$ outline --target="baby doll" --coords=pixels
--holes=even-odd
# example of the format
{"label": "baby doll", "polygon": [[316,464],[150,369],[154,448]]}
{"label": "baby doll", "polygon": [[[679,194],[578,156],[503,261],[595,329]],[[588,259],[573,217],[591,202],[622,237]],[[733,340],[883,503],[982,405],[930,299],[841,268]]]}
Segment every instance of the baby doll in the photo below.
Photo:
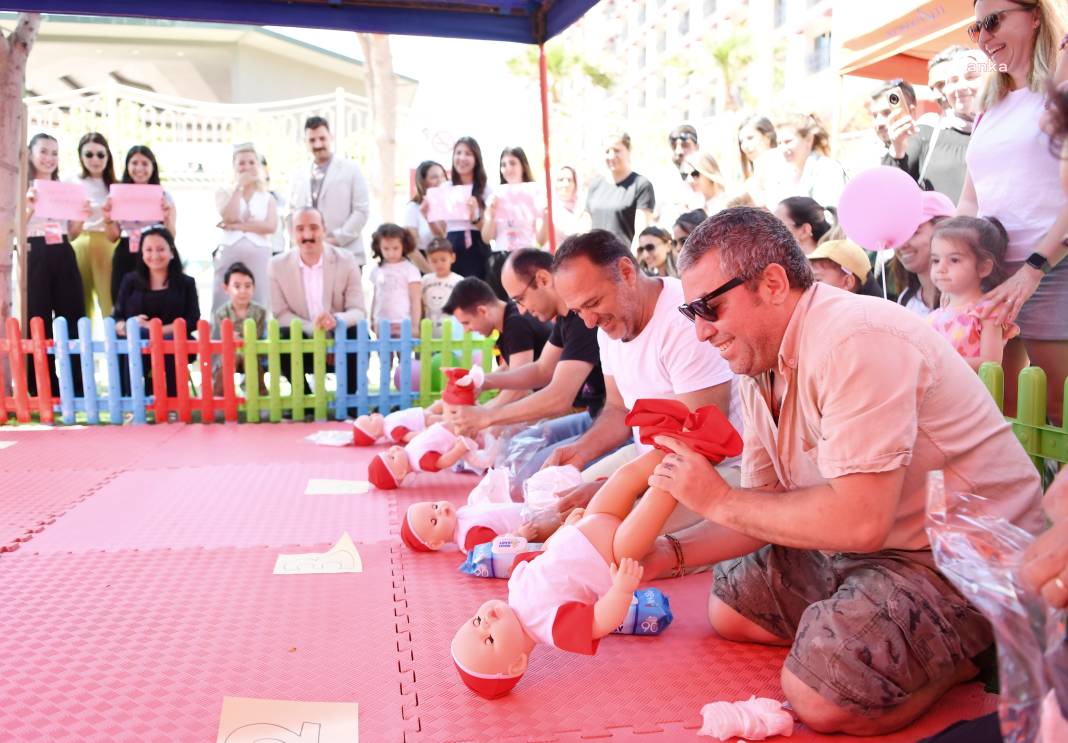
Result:
{"label": "baby doll", "polygon": [[391,442],[398,444],[407,444],[419,433],[425,430],[427,426],[442,420],[443,403],[439,400],[426,409],[416,407],[395,411],[384,416],[378,413],[359,416],[353,424],[353,441],[356,446],[372,446],[384,437]]}
{"label": "baby doll", "polygon": [[465,554],[477,545],[492,541],[495,537],[507,534],[515,534],[523,522],[524,503],[480,503],[476,505],[470,504],[455,508],[450,501],[418,502],[409,506],[401,526],[401,539],[410,549],[420,552],[436,551],[448,543],[455,543]]}
{"label": "baby doll", "polygon": [[[594,496],[578,523],[564,525],[529,562],[520,562],[526,555],[518,557],[508,584],[508,601],[490,600],[459,628],[451,643],[452,658],[464,683],[479,695],[490,700],[508,693],[526,671],[530,653],[539,642],[573,652],[595,654],[599,641],[623,622],[643,571],[637,560],[646,554],[677,503],[667,491],[647,488],[648,477],[668,452],[657,447],[616,471]],[[680,440],[715,463],[741,452],[742,440],[719,409],[708,405],[691,414],[684,404],[671,400],[638,400],[627,417],[626,424],[639,427],[641,442],[658,446],[652,439],[661,434]],[[644,492],[646,496],[635,506],[635,499]]]}
{"label": "baby doll", "polygon": [[[496,452],[496,441],[489,440],[484,448],[478,442],[466,437],[459,437],[443,421],[431,425],[414,437],[404,446],[395,445],[372,459],[368,471],[368,480],[380,490],[396,489],[411,472],[436,472],[452,466],[462,459],[473,467],[484,469],[492,465]],[[448,381],[441,400],[446,405],[474,405],[475,381],[466,370],[458,369],[446,370]]]}

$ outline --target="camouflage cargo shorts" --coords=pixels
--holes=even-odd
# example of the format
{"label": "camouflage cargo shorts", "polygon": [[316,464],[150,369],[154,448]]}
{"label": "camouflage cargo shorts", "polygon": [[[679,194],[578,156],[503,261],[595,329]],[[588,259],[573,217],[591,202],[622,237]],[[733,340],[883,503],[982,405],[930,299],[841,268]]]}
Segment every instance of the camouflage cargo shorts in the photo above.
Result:
{"label": "camouflage cargo shorts", "polygon": [[904,702],[910,695],[937,680],[953,674],[959,664],[986,649],[994,641],[990,625],[934,568],[930,552],[884,551],[870,554],[826,553],[767,545],[753,554],[716,565],[713,595],[748,619],[779,637],[794,640],[785,667],[827,700],[854,713],[869,716],[885,713]]}

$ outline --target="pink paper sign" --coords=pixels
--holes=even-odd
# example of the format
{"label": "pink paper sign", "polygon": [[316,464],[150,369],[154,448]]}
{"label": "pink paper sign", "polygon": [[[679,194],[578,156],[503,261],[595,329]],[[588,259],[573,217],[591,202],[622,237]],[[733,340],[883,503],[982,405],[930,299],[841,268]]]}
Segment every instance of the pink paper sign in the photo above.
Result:
{"label": "pink paper sign", "polygon": [[537,199],[539,187],[536,183],[522,183],[520,184],[503,184],[494,188],[494,193],[496,200],[496,219],[497,223],[508,222],[515,224],[532,224],[539,214]]}
{"label": "pink paper sign", "polygon": [[162,222],[164,218],[164,212],[162,206],[164,196],[162,186],[147,184],[116,184],[110,185],[111,213],[111,220],[121,222]]}
{"label": "pink paper sign", "polygon": [[470,213],[467,203],[472,194],[472,185],[457,185],[445,184],[427,189],[426,196],[429,205],[427,217],[428,221],[470,221]]}
{"label": "pink paper sign", "polygon": [[36,194],[36,199],[34,207],[34,216],[45,219],[81,221],[86,219],[88,215],[85,209],[85,203],[88,199],[87,191],[82,184],[39,179],[34,181],[34,187]]}

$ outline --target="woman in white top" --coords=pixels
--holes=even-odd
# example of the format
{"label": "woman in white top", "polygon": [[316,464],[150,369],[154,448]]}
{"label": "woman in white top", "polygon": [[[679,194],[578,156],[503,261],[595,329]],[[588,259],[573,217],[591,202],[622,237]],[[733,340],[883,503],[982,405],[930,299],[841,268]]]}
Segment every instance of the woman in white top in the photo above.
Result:
{"label": "woman in white top", "polygon": [[704,203],[703,208],[707,215],[712,216],[727,206],[725,180],[715,159],[709,152],[693,153],[683,163],[682,172],[693,191],[700,195]]}
{"label": "woman in white top", "polygon": [[739,127],[737,135],[740,165],[744,182],[743,193],[748,194],[755,204],[768,205],[764,199],[763,170],[766,155],[777,147],[778,141],[775,127],[767,117],[760,114],[753,114],[744,120]]}
{"label": "woman in white top", "polygon": [[[109,198],[104,204],[105,231],[109,240],[118,241],[113,257],[111,276],[111,291],[113,299],[117,298],[120,285],[125,274],[136,269],[140,259],[140,233],[153,223],[141,221],[126,221],[116,222],[111,219],[111,203]],[[160,185],[158,165],[154,154],[148,146],[135,145],[127,152],[122,180],[123,184]],[[172,235],[176,237],[176,209],[172,196],[165,191],[162,199],[163,224]]]}
{"label": "woman in white top", "polygon": [[781,158],[778,162],[770,161],[767,176],[772,180],[764,192],[770,206],[790,196],[808,196],[824,206],[836,206],[847,179],[843,167],[835,160],[830,157],[829,136],[816,115],[793,115],[786,116],[778,125],[777,133]]}
{"label": "woman in white top", "polygon": [[1053,422],[1061,419],[1064,381],[1068,370],[1068,263],[1061,260],[1068,251],[1068,207],[1059,182],[1059,160],[1039,126],[1046,100],[1045,92],[1057,64],[1057,49],[1066,27],[1062,1],[1012,2],[1008,0],[978,0],[975,5],[976,22],[968,32],[995,67],[980,100],[981,114],[973,130],[966,157],[967,175],[957,212],[961,215],[999,218],[1009,232],[1007,267],[1013,275],[986,296],[1000,319],[1018,322],[1021,340],[1012,341],[1005,347],[1006,413],[1014,413],[1017,373],[1029,362],[1044,369],[1048,380],[1048,415]]}
{"label": "woman in white top", "polygon": [[408,258],[424,273],[433,272],[426,258],[427,245],[436,237],[445,237],[447,230],[445,222],[430,222],[425,218],[430,205],[425,195],[428,189],[440,186],[447,182],[447,175],[443,166],[435,161],[427,161],[420,163],[415,172],[415,194],[405,207],[402,225],[409,231],[417,248]]}
{"label": "woman in white top", "polygon": [[469,220],[452,220],[447,222],[447,238],[453,246],[456,258],[453,268],[454,272],[464,277],[475,277],[485,280],[487,263],[491,250],[482,238],[481,229],[484,222],[485,207],[492,193],[483,164],[480,146],[474,138],[463,135],[454,144],[450,182],[455,186],[472,185],[472,195],[468,201]]}
{"label": "woman in white top", "polygon": [[[576,170],[571,166],[565,165],[558,168],[554,183],[554,196],[552,204],[553,212],[552,218],[555,236],[555,243],[558,247],[567,237],[580,231],[579,221],[582,211],[580,207],[578,180]],[[539,224],[538,243],[543,245],[548,243],[548,211],[546,210]]]}
{"label": "woman in white top", "polygon": [[[266,277],[271,251],[271,238],[278,226],[276,202],[267,191],[258,156],[251,142],[235,146],[233,156],[235,183],[231,190],[221,189],[217,192],[216,201],[221,219],[218,225],[224,232],[214,258],[213,312],[229,301],[224,286],[224,278],[227,268],[235,262],[241,262],[250,268],[256,277]],[[263,306],[268,306],[267,291],[269,282],[260,280],[255,283],[253,301]]]}
{"label": "woman in white top", "polygon": [[[538,247],[538,219],[544,207],[544,198],[535,197],[535,205],[529,214],[503,217],[501,202],[502,190],[488,201],[485,219],[481,230],[483,239],[492,242],[492,252],[488,261],[486,279],[498,297],[507,302],[509,298],[501,283],[500,277],[503,264],[511,252],[525,247]],[[521,147],[516,146],[503,148],[499,160],[500,185],[517,185],[534,182],[528,159]]]}
{"label": "woman in white top", "polygon": [[113,300],[111,292],[111,267],[116,241],[108,239],[105,229],[103,207],[108,198],[110,185],[116,181],[112,153],[105,137],[96,131],[84,135],[79,142],[78,149],[81,165],[81,173],[77,180],[86,188],[90,210],[81,232],[72,242],[82,279],[86,316],[92,316],[93,298],[95,294],[102,316],[106,317],[112,314]]}
{"label": "woman in white top", "polygon": [[[34,215],[36,192],[34,180],[59,180],[58,171],[59,154],[57,141],[49,134],[39,133],[29,141],[28,169],[29,181],[25,219],[27,240],[29,249],[27,259],[27,314],[29,319],[40,317],[44,322],[46,338],[53,338],[53,321],[57,316],[66,318],[70,338],[78,338],[77,321],[84,314],[85,306],[82,283],[74,251],[69,240],[78,236],[82,228],[82,223],[50,220]],[[37,393],[36,376],[31,363],[28,367],[27,379],[31,396]],[[57,379],[54,369],[54,356],[49,356],[53,395],[57,393]],[[74,363],[72,369],[76,389],[80,395],[80,364]]]}

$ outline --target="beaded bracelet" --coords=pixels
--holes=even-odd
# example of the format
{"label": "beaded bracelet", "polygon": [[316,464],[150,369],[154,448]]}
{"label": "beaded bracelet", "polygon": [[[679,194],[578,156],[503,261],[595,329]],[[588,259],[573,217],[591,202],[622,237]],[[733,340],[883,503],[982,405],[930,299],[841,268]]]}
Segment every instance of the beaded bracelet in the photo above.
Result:
{"label": "beaded bracelet", "polygon": [[671,544],[674,550],[676,558],[676,564],[671,577],[681,577],[685,571],[685,564],[682,546],[680,540],[672,534],[664,534]]}

